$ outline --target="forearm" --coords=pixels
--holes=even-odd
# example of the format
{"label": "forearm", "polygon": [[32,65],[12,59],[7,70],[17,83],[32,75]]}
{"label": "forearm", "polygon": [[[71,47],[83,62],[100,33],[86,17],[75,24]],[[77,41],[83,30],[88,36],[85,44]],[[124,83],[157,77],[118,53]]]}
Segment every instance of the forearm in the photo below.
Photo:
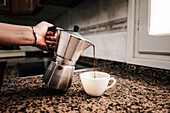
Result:
{"label": "forearm", "polygon": [[10,24],[0,23],[0,45],[10,46],[13,45],[34,45],[35,41],[33,33],[32,28],[28,26],[12,25]]}

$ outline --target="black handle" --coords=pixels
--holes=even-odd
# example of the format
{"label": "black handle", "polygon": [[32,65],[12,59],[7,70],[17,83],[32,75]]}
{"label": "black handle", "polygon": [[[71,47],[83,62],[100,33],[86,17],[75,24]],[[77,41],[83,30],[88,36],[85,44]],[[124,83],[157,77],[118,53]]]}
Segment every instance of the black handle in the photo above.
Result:
{"label": "black handle", "polygon": [[54,26],[53,27],[49,27],[48,30],[48,31],[52,31],[55,35],[56,31],[56,28],[58,27]]}

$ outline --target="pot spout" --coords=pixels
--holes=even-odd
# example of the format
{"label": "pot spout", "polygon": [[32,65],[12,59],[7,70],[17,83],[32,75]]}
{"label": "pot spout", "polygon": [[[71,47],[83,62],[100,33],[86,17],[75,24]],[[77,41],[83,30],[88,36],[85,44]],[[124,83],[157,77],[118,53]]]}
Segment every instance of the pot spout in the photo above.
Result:
{"label": "pot spout", "polygon": [[85,39],[84,44],[82,50],[84,51],[85,50],[89,47],[93,45],[90,41],[86,40]]}

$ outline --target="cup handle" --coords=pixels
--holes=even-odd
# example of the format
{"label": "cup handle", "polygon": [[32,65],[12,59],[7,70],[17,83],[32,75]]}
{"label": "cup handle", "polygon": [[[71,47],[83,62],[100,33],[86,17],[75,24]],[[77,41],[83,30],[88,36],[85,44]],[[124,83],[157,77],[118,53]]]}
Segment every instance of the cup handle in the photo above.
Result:
{"label": "cup handle", "polygon": [[106,90],[112,87],[116,84],[116,79],[112,77],[108,80],[111,81],[109,80],[113,80],[113,83],[110,85],[106,87]]}

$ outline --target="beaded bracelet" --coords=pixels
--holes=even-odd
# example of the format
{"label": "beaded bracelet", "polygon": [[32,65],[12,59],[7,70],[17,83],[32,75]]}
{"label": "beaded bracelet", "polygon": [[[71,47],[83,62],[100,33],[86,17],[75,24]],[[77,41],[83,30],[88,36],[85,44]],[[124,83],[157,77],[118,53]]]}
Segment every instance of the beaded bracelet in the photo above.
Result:
{"label": "beaded bracelet", "polygon": [[33,29],[33,34],[35,38],[35,42],[34,46],[37,46],[37,40],[36,31],[33,26],[29,26]]}

